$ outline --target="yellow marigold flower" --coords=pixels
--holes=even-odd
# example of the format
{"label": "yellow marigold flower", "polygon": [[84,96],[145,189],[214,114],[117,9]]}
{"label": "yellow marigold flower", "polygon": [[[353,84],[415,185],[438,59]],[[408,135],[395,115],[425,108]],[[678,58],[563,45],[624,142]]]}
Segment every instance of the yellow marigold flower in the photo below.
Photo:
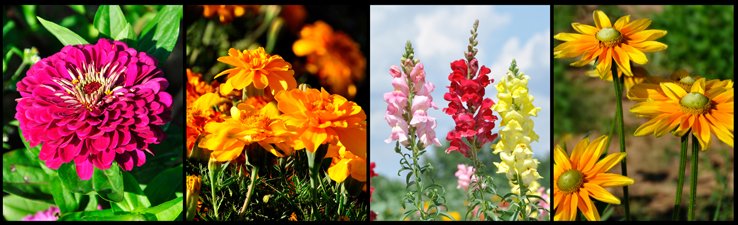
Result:
{"label": "yellow marigold flower", "polygon": [[201,177],[197,175],[188,175],[186,182],[186,189],[187,219],[189,222],[193,219],[197,212],[197,206],[198,204],[201,185]]}
{"label": "yellow marigold flower", "polygon": [[570,65],[575,66],[584,66],[596,59],[597,63],[596,69],[603,80],[610,70],[611,72],[612,60],[616,63],[618,69],[628,76],[633,76],[631,69],[630,62],[643,65],[648,61],[644,52],[656,52],[666,49],[667,45],[655,40],[666,35],[668,31],[662,30],[645,30],[651,24],[651,20],[646,18],[630,21],[630,15],[622,16],[613,24],[604,12],[596,9],[593,13],[595,26],[576,23],[572,23],[572,27],[579,33],[557,33],[554,38],[564,42],[554,48],[554,58],[572,58],[582,56],[579,60]]}
{"label": "yellow marigold flower", "polygon": [[216,75],[216,78],[228,73],[228,78],[226,82],[220,86],[220,94],[225,95],[236,89],[241,90],[253,83],[254,87],[258,89],[264,89],[268,86],[271,90],[273,94],[280,91],[292,89],[296,88],[296,82],[291,64],[287,62],[278,55],[271,55],[266,53],[262,46],[257,49],[240,51],[234,48],[229,49],[228,56],[218,57],[218,61],[234,66],[234,68],[228,69]]}
{"label": "yellow marigold flower", "polygon": [[213,151],[211,157],[220,162],[233,160],[241,154],[245,146],[256,143],[263,148],[278,157],[291,155],[292,151],[289,141],[292,137],[293,133],[286,129],[285,124],[282,120],[274,102],[270,102],[261,107],[256,108],[254,104],[250,104],[246,102],[231,108],[231,117],[226,119],[222,122],[210,122],[205,125],[205,130],[208,134],[203,137],[199,144],[199,147],[208,149]]}
{"label": "yellow marigold flower", "polygon": [[300,31],[300,39],[295,42],[293,46],[293,50],[296,56],[307,56],[307,63],[306,68],[310,73],[317,74],[323,84],[329,87],[332,93],[339,94],[353,99],[357,91],[355,83],[363,81],[365,74],[366,60],[359,48],[359,45],[343,32],[335,32],[329,25],[322,21],[318,21],[312,25],[307,25]]}
{"label": "yellow marigold flower", "polygon": [[345,146],[336,144],[331,146],[338,149],[336,150],[329,150],[325,157],[332,157],[332,163],[327,172],[331,179],[339,183],[343,182],[349,175],[358,181],[362,182],[366,182],[367,168],[366,159],[356,155],[351,152],[346,150]]}
{"label": "yellow marigold flower", "polygon": [[634,183],[634,179],[617,174],[606,172],[616,165],[627,155],[623,152],[613,153],[599,160],[602,153],[606,152],[607,136],[600,136],[590,143],[588,138],[582,140],[575,147],[570,157],[559,145],[555,145],[554,158],[554,197],[553,201],[555,210],[554,221],[570,221],[576,218],[578,208],[589,222],[601,220],[599,214],[591,198],[610,204],[620,204],[620,200],[604,188],[630,185]]}
{"label": "yellow marigold flower", "polygon": [[231,22],[234,18],[243,16],[248,9],[257,9],[258,11],[258,6],[234,5],[203,5],[203,17],[210,18],[217,15],[221,23],[227,23]]}
{"label": "yellow marigold flower", "polygon": [[186,73],[188,82],[186,86],[186,105],[190,105],[201,96],[207,93],[212,93],[218,85],[218,81],[214,81],[210,84],[202,80],[202,74],[192,72],[191,69],[187,68]]}
{"label": "yellow marigold flower", "polygon": [[366,158],[366,115],[363,109],[355,103],[339,95],[329,93],[324,89],[319,90],[311,88],[301,88],[277,93],[275,98],[278,103],[278,107],[287,126],[292,130],[297,131],[294,148],[299,149],[304,148],[314,153],[321,144],[336,143],[344,147],[355,155],[362,158]]}
{"label": "yellow marigold flower", "polygon": [[220,122],[224,120],[221,117],[221,113],[213,109],[215,107],[223,104],[224,103],[228,103],[228,100],[215,93],[205,93],[204,95],[200,96],[193,102],[187,104],[186,113],[186,134],[187,156],[190,157],[197,141],[201,136],[207,133],[204,129],[205,125],[210,122]]}
{"label": "yellow marigold flower", "polygon": [[498,112],[502,118],[500,125],[504,127],[499,131],[500,141],[493,146],[493,154],[500,154],[501,162],[494,162],[498,169],[497,173],[502,173],[506,175],[510,182],[513,193],[520,194],[520,185],[526,186],[528,194],[534,194],[536,189],[541,185],[536,181],[543,177],[536,171],[539,161],[533,157],[533,151],[529,148],[531,141],[538,141],[538,136],[533,129],[534,123],[530,116],[536,116],[541,107],[535,107],[532,103],[534,99],[529,93],[528,86],[529,76],[519,72],[514,59],[505,77],[499,82],[495,86],[498,92],[497,96],[500,100],[491,108]]}
{"label": "yellow marigold flower", "polygon": [[[660,82],[658,89],[646,89],[647,97],[644,101],[633,106],[630,111],[639,116],[651,119],[637,128],[634,135],[639,136],[653,134],[657,137],[672,131],[675,136],[682,136],[691,130],[698,140],[702,151],[707,150],[711,140],[711,133],[715,134],[719,140],[733,147],[734,98],[733,85],[732,81],[725,82],[719,81],[707,81],[703,78],[699,78],[690,85],[679,85],[675,82]],[[688,81],[695,78],[686,77],[682,79]]]}

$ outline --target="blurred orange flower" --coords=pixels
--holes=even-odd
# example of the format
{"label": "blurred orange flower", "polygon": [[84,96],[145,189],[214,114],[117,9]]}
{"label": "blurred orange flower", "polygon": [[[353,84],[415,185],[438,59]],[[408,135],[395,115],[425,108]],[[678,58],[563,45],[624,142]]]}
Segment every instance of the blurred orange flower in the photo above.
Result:
{"label": "blurred orange flower", "polygon": [[204,127],[208,122],[219,122],[223,121],[221,113],[213,109],[214,106],[222,105],[222,103],[227,103],[228,100],[215,93],[206,93],[187,105],[186,114],[186,134],[187,156],[190,157],[194,148],[195,144],[200,136],[206,134]]}
{"label": "blurred orange flower", "polygon": [[258,89],[264,89],[268,86],[271,90],[273,94],[280,91],[292,89],[297,86],[291,64],[287,62],[279,55],[271,55],[265,52],[264,48],[260,47],[257,49],[240,51],[234,48],[229,49],[228,56],[219,57],[217,60],[235,67],[223,71],[214,77],[217,78],[228,73],[228,80],[220,86],[220,94],[227,95],[235,89],[240,90],[245,88],[252,83]]}
{"label": "blurred orange flower", "polygon": [[346,34],[342,32],[335,32],[329,25],[322,21],[317,21],[315,24],[304,26],[300,33],[300,39],[293,44],[293,50],[296,56],[307,56],[307,63],[306,68],[310,73],[317,74],[321,80],[322,84],[328,86],[332,93],[343,95],[351,99],[356,95],[357,89],[355,83],[363,81],[365,74],[366,60],[359,48],[359,45]]}
{"label": "blurred orange flower", "polygon": [[243,16],[248,10],[258,10],[259,6],[255,5],[203,5],[203,17],[210,18],[217,15],[221,23],[227,23],[231,22],[234,18]]}
{"label": "blurred orange flower", "polygon": [[202,74],[193,72],[188,68],[186,72],[188,82],[186,86],[186,105],[191,105],[198,98],[206,93],[212,93],[216,88],[219,85],[217,81],[213,81],[213,83],[209,84],[202,79]]}
{"label": "blurred orange flower", "polygon": [[334,143],[345,148],[353,154],[362,158],[366,158],[366,114],[360,106],[339,95],[329,93],[324,89],[303,88],[279,92],[275,97],[284,120],[289,129],[297,131],[293,148],[298,149],[304,148],[312,152],[316,151],[321,144]]}

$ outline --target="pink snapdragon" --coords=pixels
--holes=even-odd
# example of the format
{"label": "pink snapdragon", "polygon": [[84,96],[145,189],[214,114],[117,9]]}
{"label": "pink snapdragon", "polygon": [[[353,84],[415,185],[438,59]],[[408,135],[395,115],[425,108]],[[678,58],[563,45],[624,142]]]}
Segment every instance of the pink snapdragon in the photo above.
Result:
{"label": "pink snapdragon", "polygon": [[458,164],[457,167],[458,171],[454,174],[458,179],[458,183],[457,188],[465,190],[468,190],[468,187],[472,184],[478,181],[478,177],[475,174],[475,168],[472,166],[468,166],[464,164]]}
{"label": "pink snapdragon", "polygon": [[[435,134],[434,130],[437,126],[435,118],[428,114],[428,109],[439,109],[433,102],[433,97],[429,94],[436,88],[433,84],[425,80],[425,73],[423,64],[418,63],[413,66],[412,60],[406,60],[404,67],[406,71],[412,68],[409,76],[399,66],[391,66],[390,73],[393,78],[392,83],[394,90],[384,95],[385,102],[388,104],[385,119],[392,129],[390,137],[385,142],[399,141],[404,146],[409,146],[409,135],[416,135],[423,148],[432,145],[441,145]],[[409,133],[411,128],[415,130],[414,134]]]}

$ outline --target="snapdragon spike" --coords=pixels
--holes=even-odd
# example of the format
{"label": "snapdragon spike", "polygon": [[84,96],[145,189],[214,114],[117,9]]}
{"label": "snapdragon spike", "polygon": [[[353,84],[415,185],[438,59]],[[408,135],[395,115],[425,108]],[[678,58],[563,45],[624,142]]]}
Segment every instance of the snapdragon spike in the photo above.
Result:
{"label": "snapdragon spike", "polygon": [[450,146],[446,151],[446,153],[457,151],[467,157],[470,146],[465,143],[473,144],[476,150],[485,144],[493,141],[498,136],[490,131],[494,128],[497,117],[492,114],[491,108],[495,103],[489,98],[485,98],[485,88],[494,81],[487,75],[492,71],[484,65],[480,67],[477,59],[475,57],[478,50],[474,47],[477,45],[476,34],[477,22],[474,27],[468,48],[464,59],[457,60],[451,63],[452,72],[448,76],[450,83],[448,87],[448,92],[444,94],[444,99],[449,102],[448,107],[443,109],[444,112],[452,117],[455,123],[454,129],[448,132],[446,139],[450,142]]}
{"label": "snapdragon spike", "polygon": [[389,69],[392,77],[392,84],[395,89],[391,92],[385,93],[384,97],[385,101],[388,105],[385,115],[385,119],[393,130],[386,142],[398,141],[404,146],[411,146],[409,135],[415,135],[424,148],[431,145],[441,146],[441,145],[435,134],[435,129],[437,125],[435,118],[428,114],[429,109],[438,109],[438,106],[434,103],[431,93],[436,87],[431,83],[425,80],[426,75],[423,64],[413,58],[412,48],[409,42],[406,47],[406,52],[402,59],[403,67],[393,66]]}
{"label": "snapdragon spike", "polygon": [[27,72],[27,76],[16,85],[21,96],[18,100],[15,117],[19,122],[22,133],[31,146],[42,145],[39,157],[50,169],[57,169],[64,163],[74,162],[79,177],[83,180],[90,180],[95,167],[102,170],[109,169],[114,160],[125,170],[130,171],[135,166],[142,166],[146,160],[145,152],[152,153],[149,148],[149,144],[157,144],[166,137],[160,126],[170,120],[172,98],[170,94],[164,91],[168,85],[168,81],[162,77],[162,71],[157,68],[155,60],[147,54],[128,47],[124,42],[101,39],[95,44],[73,45],[63,47],[61,51],[34,64]]}

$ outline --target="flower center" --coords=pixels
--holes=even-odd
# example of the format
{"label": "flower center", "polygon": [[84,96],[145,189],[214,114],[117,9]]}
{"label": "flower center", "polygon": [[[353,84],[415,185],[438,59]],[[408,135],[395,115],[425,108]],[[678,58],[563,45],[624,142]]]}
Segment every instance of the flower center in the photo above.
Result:
{"label": "flower center", "polygon": [[603,28],[596,33],[596,38],[603,44],[607,47],[612,47],[620,43],[622,39],[621,33],[615,29],[611,27],[606,27],[608,28]]}
{"label": "flower center", "polygon": [[83,92],[86,94],[91,94],[97,90],[102,86],[99,82],[93,81],[93,82],[86,84],[83,88]]}
{"label": "flower center", "polygon": [[692,114],[702,114],[708,111],[711,107],[710,99],[704,95],[699,93],[692,92],[687,94],[681,98],[680,103],[683,110]]}
{"label": "flower center", "polygon": [[83,64],[82,68],[74,67],[66,69],[71,80],[62,78],[53,80],[56,83],[70,95],[80,104],[90,110],[100,105],[104,96],[111,95],[113,91],[119,88],[118,83],[119,78],[126,70],[126,66],[121,66],[117,63],[109,63],[102,67],[97,67],[94,62],[89,64]]}
{"label": "flower center", "polygon": [[573,192],[578,190],[582,185],[584,181],[582,173],[576,170],[572,169],[560,175],[557,181],[557,185],[559,189],[565,192]]}
{"label": "flower center", "polygon": [[678,81],[684,84],[688,84],[689,85],[693,84],[696,80],[692,77],[690,76],[686,76],[682,78]]}

